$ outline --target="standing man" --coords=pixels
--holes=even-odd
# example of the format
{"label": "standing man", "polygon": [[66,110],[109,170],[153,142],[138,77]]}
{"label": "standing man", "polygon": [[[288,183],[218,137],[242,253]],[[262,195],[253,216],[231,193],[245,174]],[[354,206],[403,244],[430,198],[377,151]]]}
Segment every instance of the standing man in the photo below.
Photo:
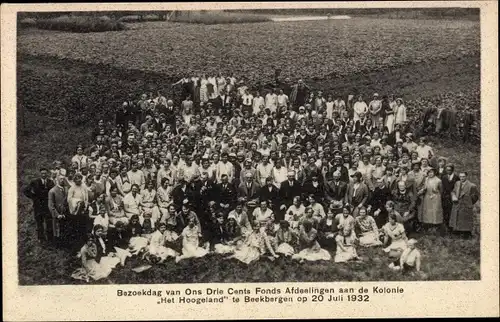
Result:
{"label": "standing man", "polygon": [[52,219],[52,230],[54,241],[57,247],[67,246],[69,245],[63,245],[63,241],[62,237],[64,236],[63,232],[65,228],[66,217],[68,213],[67,190],[65,186],[66,178],[65,176],[59,174],[56,178],[56,185],[52,187],[48,193],[48,208],[50,212]]}
{"label": "standing man", "polygon": [[31,181],[29,185],[23,191],[25,195],[33,201],[33,208],[36,225],[38,241],[41,242],[45,240],[52,241],[53,237],[52,220],[48,205],[48,194],[55,184],[48,176],[49,171],[45,168],[40,168],[40,177]]}
{"label": "standing man", "polygon": [[302,79],[299,79],[297,84],[293,86],[292,85],[292,90],[290,95],[289,96],[291,105],[295,111],[298,111],[298,107],[300,106],[304,106],[309,92],[309,87],[304,83]]}
{"label": "standing man", "polygon": [[472,183],[467,179],[468,173],[466,172],[459,172],[459,181],[457,181],[451,194],[453,204],[450,221],[450,228],[455,232],[459,233],[465,237],[469,238],[472,236],[472,232],[474,228],[474,214],[473,207],[479,198],[479,194],[476,185]]}

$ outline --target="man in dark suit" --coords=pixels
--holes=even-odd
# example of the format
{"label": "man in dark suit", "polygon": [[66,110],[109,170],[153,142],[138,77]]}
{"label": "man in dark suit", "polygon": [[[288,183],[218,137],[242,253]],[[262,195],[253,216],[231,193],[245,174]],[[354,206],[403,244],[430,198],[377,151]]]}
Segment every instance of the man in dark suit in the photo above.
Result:
{"label": "man in dark suit", "polygon": [[48,206],[48,194],[51,188],[53,188],[55,184],[48,176],[49,171],[45,168],[40,168],[40,177],[31,181],[29,185],[23,191],[25,195],[33,201],[33,207],[36,225],[38,241],[42,241],[45,240],[52,241],[53,237],[52,228],[52,218]]}
{"label": "man in dark suit", "polygon": [[184,202],[185,199],[187,199],[189,203],[193,203],[194,199],[193,191],[191,190],[187,184],[186,180],[184,178],[180,178],[179,180],[179,184],[172,190],[172,199],[176,209],[176,211],[180,211]]}
{"label": "man in dark suit", "polygon": [[217,191],[215,200],[220,207],[221,207],[223,212],[226,217],[231,209],[233,209],[236,203],[237,195],[235,190],[233,186],[229,182],[228,176],[224,173],[221,177],[221,183],[216,185],[216,191]]}
{"label": "man in dark suit", "polygon": [[273,179],[269,176],[266,180],[266,185],[260,188],[258,193],[260,201],[269,201],[270,207],[273,211],[275,215],[275,220],[278,221],[284,218],[280,218],[280,201],[279,190],[273,183]]}
{"label": "man in dark suit", "polygon": [[459,181],[459,177],[454,172],[454,166],[450,164],[445,167],[446,173],[442,175],[441,179],[442,181],[442,195],[441,193],[443,212],[443,222],[445,223],[444,227],[448,227],[450,217],[453,205],[451,194],[454,188],[457,181]]}
{"label": "man in dark suit", "polygon": [[[241,198],[245,198],[246,201],[256,201],[259,197],[259,190],[260,186],[258,184],[254,179],[254,177],[253,173],[249,171],[245,173],[245,178],[244,182],[241,182],[238,188],[238,197]],[[246,170],[241,170],[244,171]]]}
{"label": "man in dark suit", "polygon": [[301,184],[295,179],[295,171],[291,171],[287,173],[288,180],[281,183],[280,192],[281,205],[280,208],[281,211],[285,211],[291,206],[293,202],[293,198],[296,196],[301,196],[302,188]]}
{"label": "man in dark suit", "polygon": [[194,206],[199,218],[202,223],[207,221],[209,218],[202,218],[203,214],[207,213],[208,207],[209,202],[215,200],[217,192],[215,183],[212,180],[208,179],[208,176],[205,172],[200,175],[201,179],[194,182],[194,187],[193,191],[194,195]]}
{"label": "man in dark suit", "polygon": [[332,176],[333,176],[333,180],[329,181],[325,184],[325,198],[329,203],[334,202],[338,205],[343,205],[343,201],[344,201],[347,190],[347,183],[340,180],[342,174],[338,171],[335,171]]}

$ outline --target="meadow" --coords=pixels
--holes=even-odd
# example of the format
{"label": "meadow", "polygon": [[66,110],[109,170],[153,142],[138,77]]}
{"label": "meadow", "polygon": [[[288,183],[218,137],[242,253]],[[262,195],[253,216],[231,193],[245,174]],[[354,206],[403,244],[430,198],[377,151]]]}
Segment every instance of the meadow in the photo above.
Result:
{"label": "meadow", "polygon": [[[405,99],[410,114],[417,115],[424,107],[442,104],[458,110],[470,109],[479,112],[479,22],[463,20],[429,20],[424,24],[411,20],[356,18],[349,20],[335,21],[271,22],[230,25],[202,25],[165,22],[147,22],[133,25],[127,31],[79,34],[49,31],[22,31],[18,36],[17,101],[24,107],[18,117],[18,227],[19,281],[22,285],[79,283],[72,280],[70,274],[79,265],[78,260],[61,251],[42,247],[37,243],[30,201],[19,192],[35,176],[40,165],[49,165],[56,158],[69,159],[77,144],[89,142],[90,134],[99,117],[109,117],[127,95],[162,89],[168,95],[174,94],[170,84],[186,74],[223,73],[233,72],[238,76],[246,76],[251,83],[271,81],[275,68],[282,68],[282,77],[302,78],[315,89],[346,95],[352,93],[392,93]],[[380,249],[359,250],[364,261],[350,264],[320,263],[288,263],[281,259],[273,263],[264,260],[247,267],[236,262],[223,261],[213,257],[155,267],[140,275],[129,270],[137,264],[133,259],[123,268],[116,269],[104,283],[270,282],[275,281],[363,281],[416,279],[404,277],[387,269],[387,260]],[[479,233],[469,240],[431,235],[422,236],[424,280],[468,280],[480,278]],[[476,143],[462,143],[452,138],[432,138],[431,143],[439,155],[444,155],[460,169],[469,169],[473,183],[480,184],[480,146]]]}

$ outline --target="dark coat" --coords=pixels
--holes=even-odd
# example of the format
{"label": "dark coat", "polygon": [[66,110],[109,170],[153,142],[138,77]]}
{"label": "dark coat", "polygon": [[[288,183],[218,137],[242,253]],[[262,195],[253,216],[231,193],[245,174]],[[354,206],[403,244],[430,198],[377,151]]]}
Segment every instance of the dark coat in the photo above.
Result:
{"label": "dark coat", "polygon": [[302,187],[300,183],[295,180],[294,179],[293,186],[290,186],[290,182],[288,180],[281,183],[280,192],[281,203],[285,205],[287,208],[292,205],[294,196],[299,196],[300,198],[302,191]]}
{"label": "dark coat", "polygon": [[46,179],[45,185],[42,184],[42,179],[38,178],[31,181],[29,185],[23,191],[25,195],[33,201],[33,205],[35,216],[46,216],[50,214],[48,204],[48,194],[51,189],[55,186],[54,182],[50,179]]}
{"label": "dark coat", "polygon": [[226,188],[225,189],[222,183],[216,185],[215,189],[216,193],[215,201],[218,203],[229,204],[230,209],[235,205],[237,197],[237,193],[233,186],[229,183],[226,184]]}
{"label": "dark coat", "polygon": [[344,201],[347,190],[347,185],[345,182],[339,181],[337,186],[333,180],[328,182],[325,185],[325,199],[329,201],[329,202],[334,200],[337,201]]}

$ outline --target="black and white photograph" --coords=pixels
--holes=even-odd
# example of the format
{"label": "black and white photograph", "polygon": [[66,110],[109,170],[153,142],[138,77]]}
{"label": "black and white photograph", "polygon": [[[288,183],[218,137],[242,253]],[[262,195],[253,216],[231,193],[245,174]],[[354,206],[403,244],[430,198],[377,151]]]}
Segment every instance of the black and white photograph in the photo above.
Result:
{"label": "black and white photograph", "polygon": [[17,224],[18,280],[20,285],[47,285],[142,284],[480,280],[481,157],[480,8],[401,8],[114,11],[17,12]]}

